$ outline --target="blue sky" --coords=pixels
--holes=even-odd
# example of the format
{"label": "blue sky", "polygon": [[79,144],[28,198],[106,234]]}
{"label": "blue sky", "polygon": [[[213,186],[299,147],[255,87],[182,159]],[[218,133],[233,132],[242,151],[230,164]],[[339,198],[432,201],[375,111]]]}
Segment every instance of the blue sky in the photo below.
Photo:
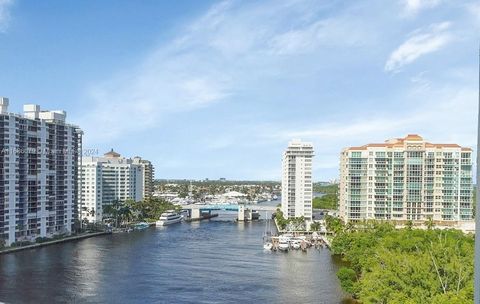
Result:
{"label": "blue sky", "polygon": [[80,125],[85,132],[84,147],[98,149],[103,152],[113,148],[125,156],[139,155],[154,162],[157,178],[179,178],[280,179],[282,152],[292,137],[310,141],[315,144],[314,180],[329,180],[338,177],[339,154],[342,148],[418,133],[431,142],[456,143],[475,148],[480,20],[480,3],[476,1],[432,0],[325,1],[301,0],[237,1],[43,1],[0,0],[0,95],[10,97],[11,111],[20,112],[24,103],[38,103],[45,109],[65,109],[70,122]]}

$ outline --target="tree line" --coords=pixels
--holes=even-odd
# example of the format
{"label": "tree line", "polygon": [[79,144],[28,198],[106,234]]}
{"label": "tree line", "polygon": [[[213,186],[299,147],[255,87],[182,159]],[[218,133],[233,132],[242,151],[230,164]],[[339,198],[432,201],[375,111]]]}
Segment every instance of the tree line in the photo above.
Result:
{"label": "tree line", "polygon": [[149,197],[139,202],[135,202],[134,200],[127,200],[123,202],[117,200],[103,207],[103,217],[112,220],[115,227],[121,227],[133,222],[153,222],[159,219],[162,213],[168,210],[173,210],[180,211],[181,207],[175,205],[162,199],[153,197]]}
{"label": "tree line", "polygon": [[338,271],[337,275],[344,290],[363,303],[431,303],[436,304],[459,303],[473,303],[473,285],[474,239],[472,235],[465,235],[460,231],[451,229],[447,230],[434,229],[431,224],[427,230],[413,229],[410,225],[403,229],[397,229],[390,223],[365,221],[360,223],[344,225],[339,218],[327,217],[326,222],[327,228],[334,233],[331,249],[333,255],[340,256],[345,265]]}

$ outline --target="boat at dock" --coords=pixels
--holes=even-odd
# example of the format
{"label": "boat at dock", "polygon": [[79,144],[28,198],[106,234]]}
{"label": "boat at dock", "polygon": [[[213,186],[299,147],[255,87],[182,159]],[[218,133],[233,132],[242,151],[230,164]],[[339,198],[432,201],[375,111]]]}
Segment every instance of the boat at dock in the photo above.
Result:
{"label": "boat at dock", "polygon": [[301,241],[299,240],[291,240],[290,243],[292,248],[295,249],[300,249],[301,243]]}
{"label": "boat at dock", "polygon": [[273,244],[270,242],[265,242],[263,246],[264,250],[265,250],[269,251],[273,249]]}
{"label": "boat at dock", "polygon": [[164,226],[173,224],[181,222],[183,218],[183,216],[179,213],[173,210],[169,210],[164,213],[162,213],[159,220],[157,221],[156,222],[156,226]]}
{"label": "boat at dock", "polygon": [[263,238],[263,242],[264,242],[263,246],[264,250],[273,250],[274,248],[271,238],[272,234],[271,231],[270,220],[267,216],[267,212],[265,212],[266,223]]}
{"label": "boat at dock", "polygon": [[280,236],[279,239],[278,245],[278,249],[281,251],[288,251],[290,247],[290,239],[286,237]]}
{"label": "boat at dock", "polygon": [[148,223],[144,222],[139,222],[141,223],[136,223],[133,227],[134,230],[143,230],[149,227],[150,225]]}

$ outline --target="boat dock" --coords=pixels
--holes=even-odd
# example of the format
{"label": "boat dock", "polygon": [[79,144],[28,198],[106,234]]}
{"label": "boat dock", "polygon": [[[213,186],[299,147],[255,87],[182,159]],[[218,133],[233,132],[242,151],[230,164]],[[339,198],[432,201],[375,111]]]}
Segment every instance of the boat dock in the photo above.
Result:
{"label": "boat dock", "polygon": [[[300,249],[305,252],[307,249],[312,247],[316,249],[330,248],[331,244],[327,237],[322,235],[310,234],[306,235],[304,234],[296,233],[294,234],[285,234],[278,236],[273,236],[269,237],[272,246],[271,250],[275,251],[279,250],[282,251],[286,251],[292,249]],[[282,247],[281,243],[285,244]]]}

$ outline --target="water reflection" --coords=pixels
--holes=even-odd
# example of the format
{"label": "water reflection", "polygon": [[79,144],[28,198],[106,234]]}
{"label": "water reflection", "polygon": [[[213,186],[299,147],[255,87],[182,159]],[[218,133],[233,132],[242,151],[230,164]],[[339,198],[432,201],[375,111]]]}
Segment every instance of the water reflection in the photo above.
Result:
{"label": "water reflection", "polygon": [[9,303],[200,303],[291,303],[340,303],[344,295],[341,291],[335,275],[336,269],[328,251],[311,249],[308,253],[297,252],[281,253],[263,253],[262,238],[265,222],[243,223],[234,222],[235,215],[229,214],[209,221],[178,224],[161,229],[151,228],[146,231],[92,238],[73,243],[68,243],[0,256],[0,300]]}

